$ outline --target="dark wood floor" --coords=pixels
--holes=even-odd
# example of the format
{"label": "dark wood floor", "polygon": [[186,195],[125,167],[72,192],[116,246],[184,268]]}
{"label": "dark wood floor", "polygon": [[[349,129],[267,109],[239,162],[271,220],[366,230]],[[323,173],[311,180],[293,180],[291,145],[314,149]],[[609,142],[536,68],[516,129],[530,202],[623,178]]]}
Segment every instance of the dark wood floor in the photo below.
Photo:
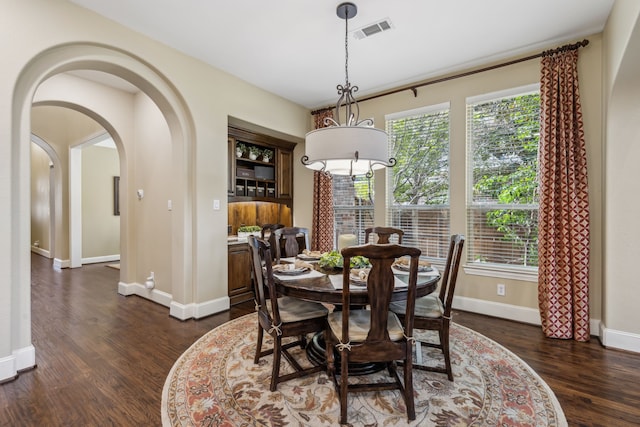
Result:
{"label": "dark wood floor", "polygon": [[[33,336],[38,368],[22,373],[16,380],[0,386],[0,426],[160,426],[161,391],[166,377],[176,359],[198,338],[211,329],[231,319],[253,311],[253,302],[201,320],[179,321],[169,316],[167,308],[135,296],[125,297],[117,294],[118,271],[99,264],[58,271],[52,269],[50,260],[34,255],[32,259],[32,306]],[[545,339],[538,327],[457,311],[453,321],[471,328],[497,341],[521,357],[548,383],[560,401],[570,426],[640,426],[640,355],[621,351],[604,349],[595,338],[588,343]]]}

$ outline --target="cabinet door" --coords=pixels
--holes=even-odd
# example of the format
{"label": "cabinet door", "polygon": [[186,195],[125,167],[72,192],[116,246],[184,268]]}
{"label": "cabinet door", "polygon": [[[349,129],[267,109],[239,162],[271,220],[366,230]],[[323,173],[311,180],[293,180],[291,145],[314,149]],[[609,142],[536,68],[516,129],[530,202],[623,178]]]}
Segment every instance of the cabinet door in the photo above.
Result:
{"label": "cabinet door", "polygon": [[235,143],[235,139],[231,137],[228,137],[228,195],[232,196],[235,195],[235,188],[236,162]]}
{"label": "cabinet door", "polygon": [[278,149],[277,170],[277,189],[278,197],[285,198],[293,198],[293,152],[288,150]]}
{"label": "cabinet door", "polygon": [[254,298],[251,276],[251,264],[248,244],[233,244],[228,246],[228,294],[231,305],[250,300]]}

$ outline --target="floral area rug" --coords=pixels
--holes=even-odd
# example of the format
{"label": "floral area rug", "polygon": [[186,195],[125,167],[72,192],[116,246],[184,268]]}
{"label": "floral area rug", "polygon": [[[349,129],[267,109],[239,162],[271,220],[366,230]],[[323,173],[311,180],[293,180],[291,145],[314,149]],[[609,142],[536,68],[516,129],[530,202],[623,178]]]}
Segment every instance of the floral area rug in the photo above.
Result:
{"label": "floral area rug", "polygon": [[[276,392],[269,392],[272,356],[263,357],[258,365],[253,363],[257,334],[257,316],[250,314],[227,323],[209,332],[192,345],[175,363],[164,385],[161,410],[163,426],[331,426],[339,424],[339,402],[332,382],[324,372],[279,384]],[[451,324],[451,353],[454,382],[449,382],[445,374],[414,370],[416,420],[409,423],[406,417],[404,402],[398,391],[350,393],[348,399],[348,422],[355,426],[566,426],[567,422],[554,394],[540,377],[518,357],[497,343],[463,326]],[[423,347],[423,363],[442,363],[441,351]],[[289,372],[291,368],[283,357],[281,372]],[[428,332],[415,332],[420,339],[432,338]],[[273,344],[266,333],[263,349]],[[307,356],[299,349],[298,360]],[[372,375],[387,376],[387,370]]]}

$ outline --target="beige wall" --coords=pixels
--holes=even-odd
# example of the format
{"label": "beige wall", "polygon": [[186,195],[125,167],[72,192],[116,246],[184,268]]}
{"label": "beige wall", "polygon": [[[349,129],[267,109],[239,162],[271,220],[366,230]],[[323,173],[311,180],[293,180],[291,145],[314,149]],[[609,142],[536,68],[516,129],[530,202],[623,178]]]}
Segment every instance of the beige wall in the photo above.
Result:
{"label": "beige wall", "polygon": [[104,261],[108,257],[118,256],[120,251],[120,225],[119,216],[114,215],[113,176],[119,176],[119,161],[117,151],[113,148],[92,145],[82,149],[82,253],[83,263],[96,259]]}
{"label": "beige wall", "polygon": [[30,240],[32,245],[36,246],[40,249],[39,253],[46,252],[49,256],[51,251],[50,243],[50,223],[51,219],[50,204],[50,159],[47,153],[35,143],[31,143],[31,236]]}
{"label": "beige wall", "polygon": [[130,210],[135,227],[130,232],[135,255],[135,281],[143,284],[145,279],[153,271],[157,290],[172,293],[172,245],[171,218],[172,212],[168,208],[169,199],[173,204],[172,181],[175,177],[171,140],[167,123],[160,111],[147,95],[140,93],[134,97],[134,141],[133,150],[135,169],[133,183],[135,190],[142,189],[145,196],[140,200],[136,195]]}
{"label": "beige wall", "polygon": [[606,145],[603,154],[606,171],[604,182],[605,203],[604,240],[605,251],[604,262],[603,322],[600,334],[605,345],[640,351],[640,311],[637,304],[640,299],[640,280],[637,273],[638,260],[640,256],[640,225],[638,221],[637,183],[640,179],[638,164],[640,153],[640,3],[633,0],[618,0],[615,4],[604,33],[606,66],[603,84],[605,91],[605,133]]}

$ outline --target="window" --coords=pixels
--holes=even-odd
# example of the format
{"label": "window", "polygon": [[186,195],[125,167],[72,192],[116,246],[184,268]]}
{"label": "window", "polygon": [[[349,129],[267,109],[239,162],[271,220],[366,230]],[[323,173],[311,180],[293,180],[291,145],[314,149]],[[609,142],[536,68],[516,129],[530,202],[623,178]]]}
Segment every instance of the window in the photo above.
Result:
{"label": "window", "polygon": [[365,229],[374,225],[374,193],[373,188],[374,178],[368,178],[365,176],[357,176],[354,181],[350,176],[337,175],[333,175],[334,230],[336,234],[335,241],[337,245],[337,236],[344,234],[355,234],[358,238],[359,245],[364,243],[364,237]]}
{"label": "window", "polygon": [[538,222],[538,184],[537,177],[539,133],[540,99],[538,84],[514,90],[467,99],[467,153],[468,175],[467,220],[468,224],[467,241],[468,262],[478,265],[488,265],[524,267],[536,267],[538,262],[537,242]]}
{"label": "window", "polygon": [[396,166],[387,171],[388,180],[387,225],[404,230],[403,243],[420,248],[423,256],[437,260],[446,260],[450,236],[449,177],[449,103],[386,116],[386,127],[389,135],[390,155],[398,160]]}

